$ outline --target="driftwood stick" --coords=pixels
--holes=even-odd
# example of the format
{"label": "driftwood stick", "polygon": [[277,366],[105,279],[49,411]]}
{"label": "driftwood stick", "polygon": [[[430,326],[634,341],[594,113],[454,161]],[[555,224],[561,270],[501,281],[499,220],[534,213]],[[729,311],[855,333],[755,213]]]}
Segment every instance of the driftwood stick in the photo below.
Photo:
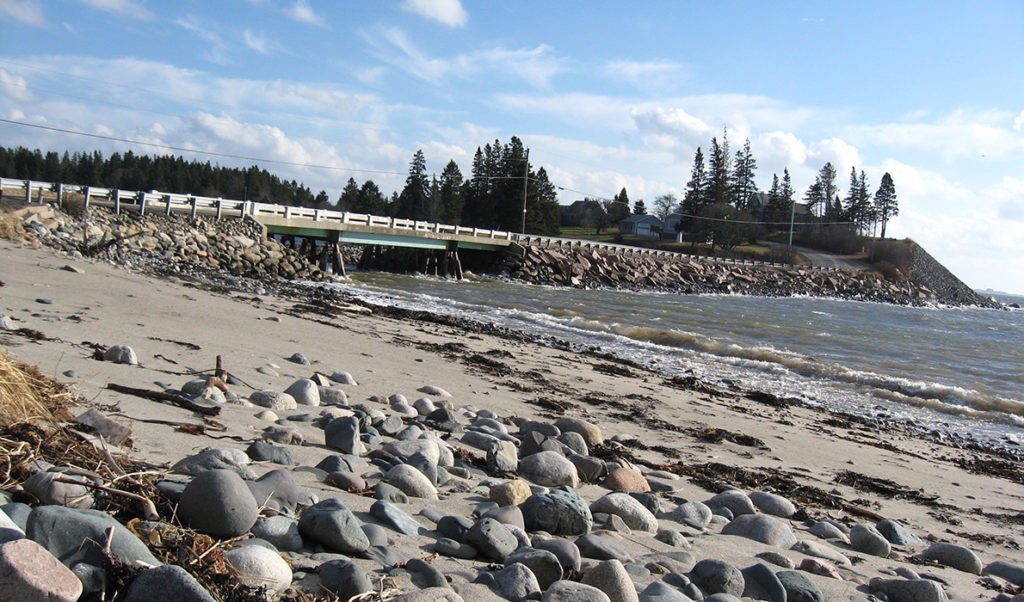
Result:
{"label": "driftwood stick", "polygon": [[72,479],[68,479],[57,477],[53,479],[56,482],[80,485],[101,490],[113,494],[124,496],[136,500],[142,504],[144,516],[148,520],[159,520],[159,515],[154,504],[149,498],[130,492],[91,482],[84,482]]}
{"label": "driftwood stick", "polygon": [[184,408],[209,416],[215,416],[220,414],[220,407],[210,407],[197,404],[181,395],[167,392],[129,387],[112,383],[108,383],[106,388],[122,393],[136,396],[156,401],[169,402]]}

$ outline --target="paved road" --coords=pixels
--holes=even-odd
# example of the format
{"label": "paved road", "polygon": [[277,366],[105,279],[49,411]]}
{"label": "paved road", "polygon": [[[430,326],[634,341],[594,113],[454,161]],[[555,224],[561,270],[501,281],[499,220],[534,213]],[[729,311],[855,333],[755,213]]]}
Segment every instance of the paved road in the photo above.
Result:
{"label": "paved road", "polygon": [[[800,255],[813,266],[856,270],[863,269],[867,265],[863,262],[855,259],[851,259],[821,251],[802,247],[794,246],[793,250]],[[785,244],[766,241],[758,241],[758,243],[771,247],[780,248],[787,248]]]}

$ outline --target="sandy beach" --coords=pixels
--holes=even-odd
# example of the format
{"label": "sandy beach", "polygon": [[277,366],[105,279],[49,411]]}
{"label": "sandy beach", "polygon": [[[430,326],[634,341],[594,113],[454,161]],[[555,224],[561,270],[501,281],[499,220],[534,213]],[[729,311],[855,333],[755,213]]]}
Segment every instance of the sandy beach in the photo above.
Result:
{"label": "sandy beach", "polygon": [[[869,422],[745,391],[724,391],[693,382],[670,381],[658,374],[594,354],[575,353],[523,340],[357,306],[319,307],[308,300],[264,295],[182,279],[131,272],[103,262],[71,258],[46,249],[0,240],[0,309],[20,326],[46,335],[38,340],[16,332],[0,332],[0,350],[58,380],[74,384],[83,399],[75,414],[94,408],[133,430],[125,453],[163,467],[208,448],[246,449],[272,423],[256,417],[264,408],[229,401],[198,436],[174,427],[173,423],[203,424],[202,417],[184,408],[111,391],[110,383],[145,389],[179,388],[202,372],[211,373],[218,355],[237,382],[229,389],[243,399],[258,390],[283,391],[299,379],[348,371],[358,385],[338,385],[354,403],[389,413],[388,397],[399,393],[412,402],[426,385],[445,389],[466,425],[478,410],[489,410],[515,434],[517,421],[579,417],[599,427],[604,440],[591,454],[644,472],[664,512],[658,516],[659,528],[682,532],[686,547],[666,543],[643,531],[604,533],[642,565],[658,554],[686,550],[696,560],[719,559],[741,569],[763,561],[757,554],[777,551],[799,566],[808,554],[722,533],[723,522],[698,530],[665,517],[683,501],[707,501],[727,485],[777,493],[795,503],[798,513],[784,520],[799,541],[815,541],[851,563],[831,562],[839,579],[803,571],[827,599],[872,599],[871,578],[897,579],[898,568],[931,575],[953,600],[990,600],[1021,585],[921,560],[916,556],[935,542],[950,542],[974,551],[984,567],[996,561],[1024,565],[1024,487],[1020,463],[982,450],[959,449],[910,431],[880,432]],[[865,553],[840,540],[823,540],[809,531],[812,523],[828,518],[849,526],[883,519],[897,520],[923,541],[894,547],[887,558]],[[421,514],[425,509],[468,518],[487,496],[476,489],[485,480],[473,477],[438,486],[439,501],[413,498],[401,508],[431,530],[435,524]],[[291,470],[298,487],[321,500],[336,496],[364,522],[380,522],[369,514],[374,496],[350,494],[320,480],[313,472]],[[288,445],[297,465],[310,467],[336,452],[326,447],[323,429],[302,420],[291,421],[306,443]],[[454,586],[473,581],[490,562],[438,556],[430,561]],[[436,532],[409,536],[388,529],[390,548],[408,559],[433,556]],[[391,575],[398,590],[414,592],[420,584],[403,569],[384,570],[374,559],[352,558],[376,580]],[[137,353],[138,366],[95,360],[94,346],[129,345]],[[458,457],[484,458],[486,453],[443,434]],[[599,483],[583,483],[575,490],[590,503],[610,492]],[[303,569],[292,587],[316,591],[316,571]],[[662,576],[639,570],[630,574],[639,593]],[[371,464],[362,474],[369,487],[382,480],[381,470]],[[279,416],[307,413],[315,418],[323,408],[300,406]],[[249,466],[259,475],[279,466],[259,461]],[[455,588],[468,600],[484,590]],[[288,360],[298,352],[310,360],[307,366]],[[584,559],[584,570],[597,561]]]}

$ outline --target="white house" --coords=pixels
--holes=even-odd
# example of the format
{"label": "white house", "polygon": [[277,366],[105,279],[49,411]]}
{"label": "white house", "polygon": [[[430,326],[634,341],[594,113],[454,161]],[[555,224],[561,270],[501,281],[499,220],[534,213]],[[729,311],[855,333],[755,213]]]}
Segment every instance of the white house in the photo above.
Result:
{"label": "white house", "polygon": [[644,214],[642,215],[632,215],[619,222],[619,232],[623,234],[633,234],[639,237],[656,239],[660,238],[661,233],[664,228],[662,221],[653,216]]}

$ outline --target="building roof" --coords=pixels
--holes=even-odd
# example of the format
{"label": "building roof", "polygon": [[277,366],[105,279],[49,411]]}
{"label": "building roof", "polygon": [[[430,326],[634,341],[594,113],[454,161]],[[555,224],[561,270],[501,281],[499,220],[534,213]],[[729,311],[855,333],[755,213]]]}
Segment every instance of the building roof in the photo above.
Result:
{"label": "building roof", "polygon": [[634,214],[620,221],[619,223],[640,223],[645,222],[661,224],[662,222],[657,217],[645,214]]}

